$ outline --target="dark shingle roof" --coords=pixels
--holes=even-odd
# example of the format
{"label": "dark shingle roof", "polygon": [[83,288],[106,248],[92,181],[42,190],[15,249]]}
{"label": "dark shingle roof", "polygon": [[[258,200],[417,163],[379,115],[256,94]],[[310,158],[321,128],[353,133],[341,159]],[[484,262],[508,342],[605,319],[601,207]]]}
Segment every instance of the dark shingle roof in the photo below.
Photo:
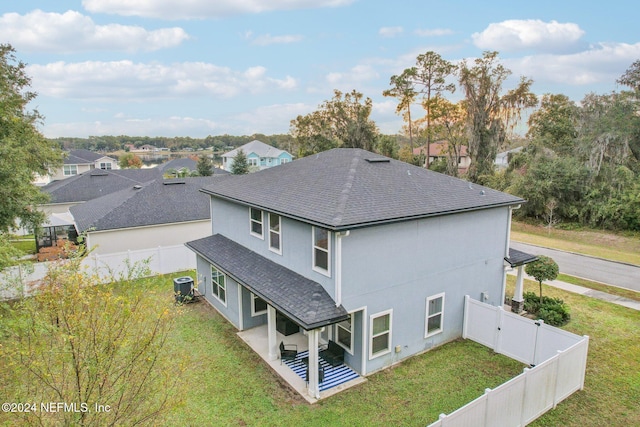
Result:
{"label": "dark shingle roof", "polygon": [[89,150],[83,149],[72,150],[64,160],[64,164],[88,164],[93,163],[97,160],[104,157],[109,157],[102,154],[96,153]]}
{"label": "dark shingle roof", "polygon": [[72,214],[76,222],[78,232],[82,232],[90,228],[98,230],[107,230],[201,220],[210,219],[210,209],[209,198],[198,190],[205,185],[209,185],[216,179],[224,179],[224,177],[193,177],[174,180],[158,180],[124,189],[70,208]]}
{"label": "dark shingle roof", "polygon": [[155,169],[133,169],[111,170],[93,169],[84,173],[58,181],[53,181],[40,189],[50,195],[50,203],[66,203],[83,202],[97,198],[126,188],[130,188],[136,185],[140,185],[161,178],[159,171]]}
{"label": "dark shingle roof", "polygon": [[336,230],[481,209],[519,204],[525,201],[521,198],[375,154],[361,149],[333,149],[274,168],[266,169],[252,174],[237,176],[208,187],[203,190],[211,195],[250,205]]}
{"label": "dark shingle roof", "polygon": [[178,158],[172,159],[166,162],[159,165],[158,168],[164,173],[166,173],[168,169],[172,169],[179,170],[183,168],[189,169],[191,171],[197,170],[197,162],[190,158],[186,157],[184,158]]}
{"label": "dark shingle roof", "polygon": [[509,256],[504,258],[510,265],[512,267],[514,267],[530,263],[536,261],[538,258],[538,256],[526,253],[515,249],[509,248]]}
{"label": "dark shingle roof", "polygon": [[337,307],[335,302],[320,284],[304,277],[232,241],[221,235],[216,234],[208,237],[186,243],[186,245],[242,285],[274,307],[300,326],[307,330],[313,329],[345,320],[350,316],[342,306]]}

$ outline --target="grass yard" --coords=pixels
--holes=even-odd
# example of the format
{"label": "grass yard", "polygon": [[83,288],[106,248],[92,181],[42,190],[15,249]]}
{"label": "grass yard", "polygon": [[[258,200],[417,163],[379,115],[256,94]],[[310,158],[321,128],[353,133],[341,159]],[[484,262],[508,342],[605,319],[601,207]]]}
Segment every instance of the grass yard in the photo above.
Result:
{"label": "grass yard", "polygon": [[546,228],[514,221],[511,230],[511,239],[521,242],[578,253],[594,256],[610,260],[640,265],[640,235],[626,235],[591,230],[571,231],[551,228],[550,233]]}
{"label": "grass yard", "polygon": [[[543,285],[543,295],[562,298],[569,306],[572,320],[563,328],[573,333],[590,336],[587,370],[584,390],[576,393],[563,402],[553,411],[546,414],[530,425],[539,427],[546,426],[635,426],[640,424],[640,312],[635,310]],[[525,279],[524,290],[538,293],[538,283]],[[516,278],[508,277],[507,294],[513,293]]]}

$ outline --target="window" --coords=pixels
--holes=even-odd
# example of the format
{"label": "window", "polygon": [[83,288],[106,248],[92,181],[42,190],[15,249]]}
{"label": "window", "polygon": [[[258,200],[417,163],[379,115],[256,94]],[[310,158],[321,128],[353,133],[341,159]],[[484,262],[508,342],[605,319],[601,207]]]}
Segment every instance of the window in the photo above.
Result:
{"label": "window", "polygon": [[267,311],[267,304],[264,300],[259,297],[258,297],[252,293],[251,296],[252,303],[251,308],[251,313],[252,317],[258,316],[266,313]]}
{"label": "window", "polygon": [[263,238],[263,213],[260,209],[250,208],[250,230],[251,234],[259,238]]}
{"label": "window", "polygon": [[64,176],[68,176],[77,175],[77,165],[64,165],[63,168],[63,172]]}
{"label": "window", "polygon": [[392,309],[384,312],[373,315],[370,318],[370,331],[369,354],[370,359],[389,353],[391,350],[391,333]]}
{"label": "window", "polygon": [[336,341],[347,350],[352,353],[353,343],[353,334],[352,332],[353,316],[351,313],[350,318],[337,324],[336,325],[335,336],[336,334]]}
{"label": "window", "polygon": [[248,164],[251,166],[256,166],[258,165],[257,160],[257,158],[249,158],[248,160]]}
{"label": "window", "polygon": [[282,252],[281,247],[281,217],[275,214],[269,213],[269,249],[279,254],[283,253]]}
{"label": "window", "polygon": [[280,164],[284,164],[288,162],[289,160],[287,158],[283,158],[280,160]]}
{"label": "window", "polygon": [[329,267],[330,253],[330,234],[328,230],[317,227],[313,227],[313,269],[319,271],[324,274],[329,275],[330,273]]}
{"label": "window", "polygon": [[444,300],[445,294],[441,293],[427,298],[426,305],[425,337],[425,338],[442,332],[443,328]]}
{"label": "window", "polygon": [[107,170],[111,170],[112,168],[112,164],[109,162],[101,162],[99,165],[100,169]]}
{"label": "window", "polygon": [[219,270],[213,266],[211,266],[212,284],[212,292],[220,301],[226,305],[226,278],[224,274]]}

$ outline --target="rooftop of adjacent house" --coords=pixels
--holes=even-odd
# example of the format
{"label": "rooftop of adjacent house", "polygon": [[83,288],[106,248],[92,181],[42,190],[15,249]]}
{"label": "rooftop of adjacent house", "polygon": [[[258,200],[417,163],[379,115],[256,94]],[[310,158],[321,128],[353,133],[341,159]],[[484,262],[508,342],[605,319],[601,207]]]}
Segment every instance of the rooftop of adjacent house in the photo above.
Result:
{"label": "rooftop of adjacent house", "polygon": [[94,152],[84,149],[78,149],[69,152],[67,156],[64,160],[64,164],[92,164],[97,160],[108,156]]}
{"label": "rooftop of adjacent house", "polygon": [[298,274],[264,257],[221,235],[218,234],[189,242],[186,245],[215,265],[228,275],[281,312],[300,326],[307,330],[313,329],[346,320],[349,316],[346,310],[341,306],[336,306],[335,302],[320,284]]}
{"label": "rooftop of adjacent house", "polygon": [[77,203],[95,199],[114,192],[139,184],[140,185],[161,178],[159,172],[154,169],[129,169],[111,170],[94,169],[62,180],[54,181],[40,188],[50,195],[50,203]]}
{"label": "rooftop of adjacent house", "polygon": [[254,140],[222,155],[222,157],[235,157],[241,149],[247,156],[251,153],[255,153],[258,157],[272,158],[276,158],[286,152],[264,143],[258,140]]}
{"label": "rooftop of adjacent house", "polygon": [[392,222],[519,204],[525,202],[521,198],[392,159],[360,149],[333,149],[273,168],[246,175],[235,175],[202,189],[207,194],[269,211],[334,230],[340,230]]}
{"label": "rooftop of adjacent house", "polygon": [[176,223],[210,219],[210,209],[209,198],[198,190],[204,186],[209,185],[217,179],[224,179],[224,176],[211,176],[209,177],[194,177],[165,180],[160,179],[142,184],[132,184],[127,188],[70,208],[71,213],[75,220],[78,232],[82,233],[90,228],[98,231]]}
{"label": "rooftop of adjacent house", "polygon": [[[447,151],[448,145],[448,141],[440,141],[429,144],[429,155],[433,157],[437,157],[444,156],[448,155]],[[425,145],[413,149],[413,154],[416,155],[425,154],[426,156],[427,151],[427,147],[425,143]],[[468,151],[467,146],[463,145],[460,148],[460,156],[468,156]]]}
{"label": "rooftop of adjacent house", "polygon": [[[197,161],[189,157],[184,157],[182,158],[178,158],[172,159],[157,166],[159,170],[163,173],[167,173],[170,169],[174,169],[178,171],[185,168],[191,171],[197,171]],[[212,167],[213,174],[229,174],[229,172],[218,168]]]}

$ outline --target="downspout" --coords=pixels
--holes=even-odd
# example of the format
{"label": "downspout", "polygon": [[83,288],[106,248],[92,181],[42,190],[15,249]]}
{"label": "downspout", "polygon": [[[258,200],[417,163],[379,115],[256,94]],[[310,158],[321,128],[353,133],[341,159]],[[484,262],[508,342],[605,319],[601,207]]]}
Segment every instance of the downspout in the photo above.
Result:
{"label": "downspout", "polygon": [[342,238],[350,236],[350,230],[342,232],[336,232],[336,261],[335,272],[336,276],[335,281],[335,298],[336,306],[340,306],[342,303]]}
{"label": "downspout", "polygon": [[[520,204],[515,206],[509,206],[508,215],[505,246],[505,257],[509,257],[510,235],[512,220],[512,211],[520,208],[521,206]],[[506,284],[507,270],[510,266],[505,265],[503,260],[503,271],[500,308],[504,305],[506,293]]]}

